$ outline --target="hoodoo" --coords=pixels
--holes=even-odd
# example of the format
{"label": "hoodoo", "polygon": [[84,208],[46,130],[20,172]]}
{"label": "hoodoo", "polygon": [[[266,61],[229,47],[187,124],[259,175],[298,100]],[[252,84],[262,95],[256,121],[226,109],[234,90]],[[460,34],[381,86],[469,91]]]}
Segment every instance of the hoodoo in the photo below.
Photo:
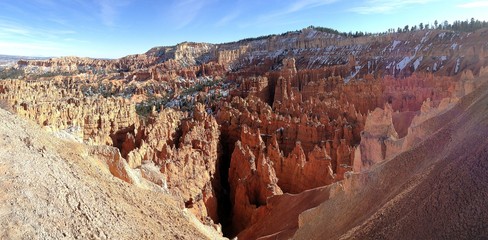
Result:
{"label": "hoodoo", "polygon": [[[0,239],[59,239],[63,238],[116,239],[331,239],[488,239],[488,205],[484,203],[488,196],[488,60],[488,22],[473,20],[392,29],[383,33],[344,33],[328,28],[310,26],[301,30],[220,44],[188,42],[151,48],[147,52],[114,59],[100,59],[80,57],[39,58],[0,56]],[[332,4],[319,1],[303,1],[276,15],[286,15]],[[113,6],[103,1],[102,11],[115,21],[117,9],[131,2]],[[236,13],[221,20],[217,25],[223,25],[241,15]],[[198,14],[188,6],[189,16]]]}

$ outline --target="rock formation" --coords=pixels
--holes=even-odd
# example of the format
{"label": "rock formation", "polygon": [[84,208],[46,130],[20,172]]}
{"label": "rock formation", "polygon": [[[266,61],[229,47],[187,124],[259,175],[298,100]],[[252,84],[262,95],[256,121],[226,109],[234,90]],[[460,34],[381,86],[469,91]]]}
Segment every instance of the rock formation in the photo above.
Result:
{"label": "rock formation", "polygon": [[[243,236],[258,236],[247,233],[275,207],[287,205],[280,199],[307,199],[297,195],[328,186],[338,186],[354,172],[373,171],[375,167],[401,155],[439,130],[428,125],[431,119],[449,111],[463,98],[468,97],[483,85],[488,72],[485,59],[488,55],[484,40],[488,29],[467,33],[433,29],[354,38],[330,33],[311,27],[299,31],[223,44],[214,44],[185,42],[174,46],[152,48],[145,53],[109,60],[69,57],[40,60],[19,61],[12,68],[20,75],[0,82],[0,104],[12,111],[37,123],[55,134],[92,145],[89,154],[97,159],[116,177],[133,185],[169,193],[203,223],[211,225],[220,223],[230,237],[244,231]],[[329,196],[316,197],[312,205],[317,206]]]}

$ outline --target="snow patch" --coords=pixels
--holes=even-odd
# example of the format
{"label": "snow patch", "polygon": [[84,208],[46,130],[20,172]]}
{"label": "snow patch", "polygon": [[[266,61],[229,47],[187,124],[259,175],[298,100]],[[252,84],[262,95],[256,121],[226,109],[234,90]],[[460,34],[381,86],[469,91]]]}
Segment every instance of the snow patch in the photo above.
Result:
{"label": "snow patch", "polygon": [[361,69],[361,66],[355,66],[355,72],[352,72],[350,76],[346,77],[344,80],[345,83],[347,83],[358,74]]}
{"label": "snow patch", "polygon": [[389,69],[393,66],[391,65],[395,65],[394,61],[393,64],[391,61],[386,67],[386,69]]}
{"label": "snow patch", "polygon": [[229,94],[229,90],[225,90],[221,92],[221,93],[223,97],[227,97]]}
{"label": "snow patch", "polygon": [[307,39],[311,39],[315,37],[316,34],[317,36],[317,31],[313,29],[311,29],[308,33],[306,37]]}
{"label": "snow patch", "polygon": [[396,48],[397,44],[398,46],[401,42],[402,41],[394,40],[391,49],[390,47],[390,51],[392,51]]}
{"label": "snow patch", "polygon": [[420,44],[416,46],[415,49],[415,54],[417,54],[418,50],[422,48],[422,45]]}
{"label": "snow patch", "polygon": [[413,66],[414,64],[414,70],[416,71],[420,64],[423,59],[423,56],[422,56],[418,58],[417,58],[414,63]]}
{"label": "snow patch", "polygon": [[408,56],[406,57],[396,65],[396,68],[400,70],[403,70],[413,58],[414,57],[410,57]]}
{"label": "snow patch", "polygon": [[460,61],[459,57],[456,61],[455,73],[458,73],[460,66]]}
{"label": "snow patch", "polygon": [[425,43],[428,39],[428,35],[430,34],[430,31],[427,31],[423,38],[421,39],[421,43]]}

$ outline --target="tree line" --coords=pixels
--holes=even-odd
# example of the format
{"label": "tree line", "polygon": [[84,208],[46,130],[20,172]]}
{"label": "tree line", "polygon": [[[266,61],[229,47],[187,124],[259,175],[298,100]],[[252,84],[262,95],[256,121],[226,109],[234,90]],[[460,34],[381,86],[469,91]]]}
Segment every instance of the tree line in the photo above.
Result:
{"label": "tree line", "polygon": [[[380,32],[376,33],[359,31],[353,32],[352,31],[346,32],[341,32],[335,29],[325,27],[315,26],[312,25],[308,27],[317,31],[333,34],[340,35],[350,38],[355,38],[365,36],[374,36],[385,35],[393,33],[400,33],[434,29],[441,30],[447,30],[465,32],[473,32],[479,29],[488,27],[488,22],[477,20],[473,18],[469,20],[462,21],[458,20],[450,23],[446,20],[442,22],[435,20],[433,24],[427,23],[421,23],[412,26],[406,25],[402,28],[402,27],[395,28],[391,28],[384,32]],[[300,33],[302,30],[298,30],[294,31],[290,31],[280,34],[272,34],[264,36],[250,38],[246,38],[235,42],[229,42],[232,43],[236,43],[267,39],[271,37],[278,36],[282,36],[293,33]]]}
{"label": "tree line", "polygon": [[341,35],[347,37],[351,38],[355,38],[364,36],[383,35],[394,33],[400,33],[417,31],[422,30],[436,29],[439,30],[447,30],[465,32],[473,32],[479,29],[488,27],[488,22],[472,18],[469,20],[462,21],[458,20],[450,23],[446,20],[442,22],[435,20],[433,24],[427,23],[421,23],[412,26],[406,25],[402,28],[402,27],[395,28],[391,28],[384,32],[377,33],[365,32],[361,31],[351,32],[340,32],[334,29],[314,26],[309,26],[309,28],[313,28],[315,30],[328,33]]}

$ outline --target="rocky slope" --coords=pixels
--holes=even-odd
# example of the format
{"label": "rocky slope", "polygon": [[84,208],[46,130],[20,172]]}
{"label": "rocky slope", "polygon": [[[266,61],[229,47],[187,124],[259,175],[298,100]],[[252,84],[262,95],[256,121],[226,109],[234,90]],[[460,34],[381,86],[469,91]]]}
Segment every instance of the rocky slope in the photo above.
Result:
{"label": "rocky slope", "polygon": [[212,238],[219,237],[193,219],[190,214],[186,213],[174,198],[160,190],[146,190],[142,188],[156,188],[148,183],[139,185],[142,187],[132,186],[113,177],[102,158],[95,156],[111,149],[92,149],[78,143],[59,139],[43,130],[0,109],[0,118],[2,122],[0,129],[0,174],[0,237],[4,239],[51,239],[74,238],[105,239],[131,239],[138,238],[153,239],[170,238],[181,239]]}
{"label": "rocky slope", "polygon": [[[242,239],[270,236],[279,238],[292,236],[298,227],[297,216],[306,210],[317,206],[329,198],[330,192],[324,186],[336,186],[348,181],[352,172],[366,172],[407,151],[436,132],[423,128],[426,121],[451,109],[460,99],[481,87],[488,72],[486,60],[486,28],[468,33],[443,30],[427,30],[354,38],[322,32],[312,27],[300,31],[224,44],[184,43],[170,47],[156,47],[145,53],[112,60],[69,57],[42,61],[20,61],[13,68],[19,79],[0,81],[0,98],[6,107],[59,135],[76,139],[90,145],[107,145],[115,148],[90,152],[104,161],[112,175],[136,186],[152,186],[169,193],[203,223],[223,230],[226,236],[238,236]],[[287,215],[282,207],[294,206]]]}

